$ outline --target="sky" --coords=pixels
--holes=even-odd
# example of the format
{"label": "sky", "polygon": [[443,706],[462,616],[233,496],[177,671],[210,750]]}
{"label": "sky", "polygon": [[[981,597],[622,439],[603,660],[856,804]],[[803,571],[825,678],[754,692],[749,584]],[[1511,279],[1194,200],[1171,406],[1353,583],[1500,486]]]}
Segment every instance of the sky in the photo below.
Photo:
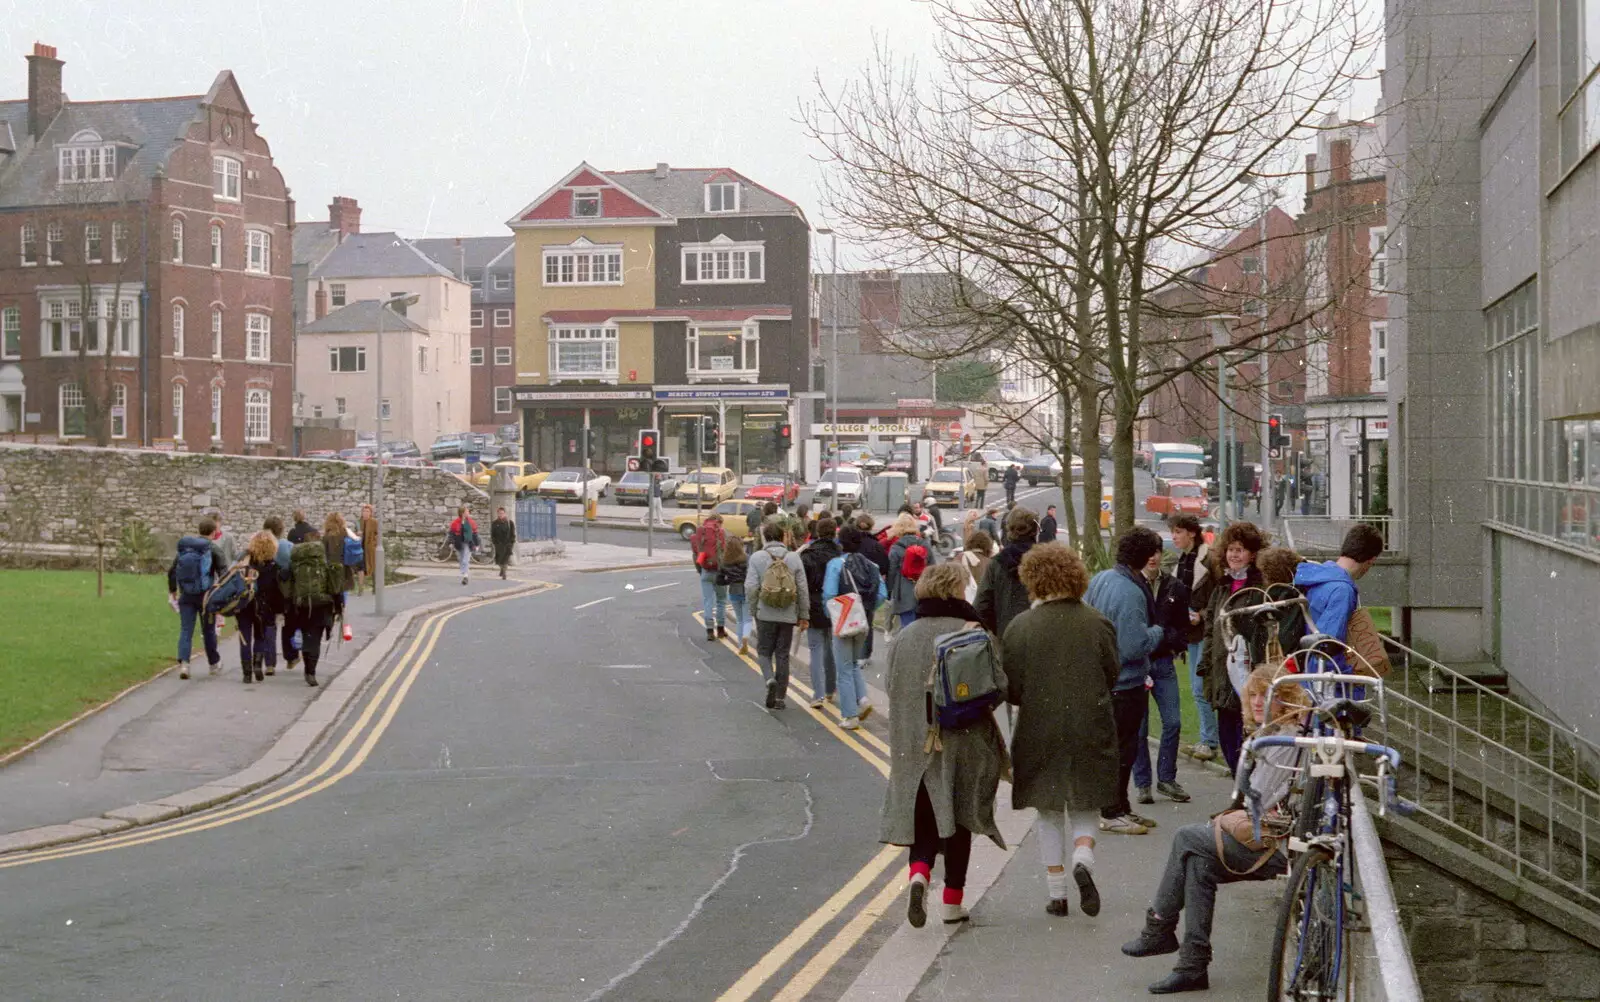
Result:
{"label": "sky", "polygon": [[332,195],[357,198],[366,230],[395,230],[409,237],[509,234],[504,222],[584,160],[602,169],[728,166],[799,203],[814,226],[828,225],[818,210],[819,153],[799,122],[801,103],[815,96],[817,75],[832,88],[861,73],[879,40],[912,56],[931,52],[931,20],[916,0],[587,0],[577,3],[542,0],[245,0],[215,5],[176,0],[0,0],[0,99],[26,98],[26,56],[35,41],[57,46],[69,99],[96,100],[204,94],[220,70],[232,70],[290,188],[301,219],[325,219]]}

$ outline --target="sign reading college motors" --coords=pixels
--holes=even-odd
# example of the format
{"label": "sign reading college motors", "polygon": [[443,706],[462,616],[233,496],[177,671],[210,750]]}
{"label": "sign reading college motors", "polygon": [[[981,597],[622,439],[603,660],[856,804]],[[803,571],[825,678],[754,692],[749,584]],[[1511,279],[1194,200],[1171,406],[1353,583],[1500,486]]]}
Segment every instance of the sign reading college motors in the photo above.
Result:
{"label": "sign reading college motors", "polygon": [[922,425],[880,423],[875,425],[863,424],[839,424],[824,423],[811,425],[813,436],[826,436],[835,434],[846,435],[912,435],[920,433]]}

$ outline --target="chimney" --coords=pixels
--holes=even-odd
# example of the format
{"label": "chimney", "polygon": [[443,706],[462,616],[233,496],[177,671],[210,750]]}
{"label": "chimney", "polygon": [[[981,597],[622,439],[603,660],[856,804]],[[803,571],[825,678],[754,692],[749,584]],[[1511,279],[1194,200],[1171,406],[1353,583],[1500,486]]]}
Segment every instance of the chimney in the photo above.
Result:
{"label": "chimney", "polygon": [[1316,171],[1317,157],[1315,153],[1307,153],[1305,156],[1305,182],[1306,192],[1308,199],[1316,186]]}
{"label": "chimney", "polygon": [[654,176],[657,179],[665,179],[669,176],[670,169],[668,164],[664,162],[658,162],[655,167]]}
{"label": "chimney", "polygon": [[63,77],[62,72],[63,62],[57,58],[56,47],[35,42],[32,54],[26,57],[29,65],[28,92],[28,133],[36,140],[40,138],[60,111],[63,103],[62,83]]}
{"label": "chimney", "polygon": [[1330,183],[1348,182],[1351,178],[1351,142],[1347,139],[1336,139],[1330,145]]}
{"label": "chimney", "polygon": [[465,253],[464,242],[462,238],[458,237],[455,240],[459,265],[456,277],[462,281],[467,281],[465,270]]}
{"label": "chimney", "polygon": [[314,319],[319,320],[325,317],[328,312],[328,295],[322,282],[320,280],[314,295]]}
{"label": "chimney", "polygon": [[329,228],[339,233],[340,242],[347,236],[360,233],[360,223],[361,209],[355,199],[343,196],[335,196],[329,206]]}

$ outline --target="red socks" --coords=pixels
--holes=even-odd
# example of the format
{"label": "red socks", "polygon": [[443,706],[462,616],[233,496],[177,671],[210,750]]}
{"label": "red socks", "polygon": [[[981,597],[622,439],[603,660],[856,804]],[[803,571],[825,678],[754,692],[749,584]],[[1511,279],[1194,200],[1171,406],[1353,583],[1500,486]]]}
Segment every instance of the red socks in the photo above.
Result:
{"label": "red socks", "polygon": [[910,869],[909,879],[913,879],[920,874],[926,881],[931,881],[931,864],[920,862],[911,862]]}
{"label": "red socks", "polygon": [[947,905],[959,905],[962,903],[964,890],[960,888],[952,888],[947,886],[943,888],[943,903]]}

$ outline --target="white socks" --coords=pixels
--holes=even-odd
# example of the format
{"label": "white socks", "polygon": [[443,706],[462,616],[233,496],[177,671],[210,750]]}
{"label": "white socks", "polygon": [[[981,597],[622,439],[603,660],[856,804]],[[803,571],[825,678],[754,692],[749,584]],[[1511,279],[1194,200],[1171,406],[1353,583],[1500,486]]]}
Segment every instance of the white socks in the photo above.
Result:
{"label": "white socks", "polygon": [[1076,845],[1073,850],[1072,859],[1074,867],[1081,865],[1087,869],[1092,870],[1094,866],[1094,852],[1092,846]]}
{"label": "white socks", "polygon": [[1048,893],[1050,900],[1062,900],[1067,898],[1069,887],[1069,874],[1064,870],[1060,872],[1054,872],[1047,870],[1046,874],[1047,878]]}

